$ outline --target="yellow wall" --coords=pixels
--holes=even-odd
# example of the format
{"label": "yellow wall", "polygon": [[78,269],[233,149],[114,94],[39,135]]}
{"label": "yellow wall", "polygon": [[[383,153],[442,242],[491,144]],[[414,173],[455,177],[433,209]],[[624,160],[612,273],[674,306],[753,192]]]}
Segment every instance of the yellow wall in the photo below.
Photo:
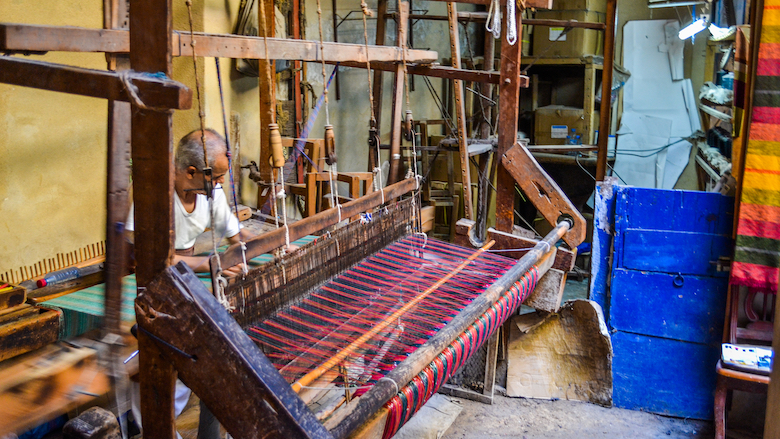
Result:
{"label": "yellow wall", "polygon": [[[58,253],[67,253],[105,239],[106,125],[107,101],[27,88],[0,84],[0,222],[0,278],[9,270],[17,270],[24,265],[31,265],[45,258],[55,258]],[[2,2],[2,20],[9,22],[79,26],[102,28],[102,11],[95,1],[78,0],[66,2]],[[82,54],[53,53],[43,56],[32,56],[27,58],[105,70],[106,64],[103,54]]]}

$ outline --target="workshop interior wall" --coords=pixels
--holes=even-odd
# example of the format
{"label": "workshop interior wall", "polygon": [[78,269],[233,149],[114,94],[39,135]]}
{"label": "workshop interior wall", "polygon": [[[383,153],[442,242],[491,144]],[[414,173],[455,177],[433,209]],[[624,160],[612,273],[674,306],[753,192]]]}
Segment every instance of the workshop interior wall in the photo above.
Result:
{"label": "workshop interior wall", "polygon": [[[8,85],[0,84],[0,213],[0,276],[23,265],[31,265],[45,258],[54,258],[59,253],[67,253],[105,239],[106,125],[107,104],[105,100]],[[81,26],[95,28],[102,28],[102,11],[94,1],[76,0],[65,2],[28,2],[22,1],[2,2],[2,20],[8,22],[51,25]],[[106,61],[103,54],[48,53],[24,58],[98,69],[106,69]]]}

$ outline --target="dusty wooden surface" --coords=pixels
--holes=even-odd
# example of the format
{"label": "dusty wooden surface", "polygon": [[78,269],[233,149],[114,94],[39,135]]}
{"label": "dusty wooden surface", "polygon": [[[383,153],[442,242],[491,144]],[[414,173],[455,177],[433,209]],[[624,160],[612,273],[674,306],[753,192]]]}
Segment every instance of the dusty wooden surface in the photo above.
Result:
{"label": "dusty wooden surface", "polygon": [[59,312],[49,309],[31,305],[20,305],[0,317],[0,361],[34,350],[58,340],[59,336]]}
{"label": "dusty wooden surface", "polygon": [[4,364],[0,370],[0,433],[13,432],[20,433],[94,399],[94,395],[101,395],[109,391],[109,379],[98,366],[97,351],[86,347],[60,346],[52,344],[35,353]]}

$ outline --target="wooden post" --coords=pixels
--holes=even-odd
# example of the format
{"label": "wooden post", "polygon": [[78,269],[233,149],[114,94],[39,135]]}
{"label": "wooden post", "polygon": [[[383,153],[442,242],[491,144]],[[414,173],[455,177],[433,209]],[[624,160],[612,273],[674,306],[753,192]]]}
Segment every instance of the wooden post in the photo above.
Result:
{"label": "wooden post", "polygon": [[[135,214],[135,252],[138,256],[136,274],[139,289],[144,287],[171,263],[173,244],[173,218],[172,111],[148,111],[135,107],[132,112],[132,149]],[[172,23],[171,0],[135,0],[131,3],[130,20],[131,68],[137,72],[160,72],[171,77],[171,33]],[[173,384],[175,380],[175,373],[171,365],[162,360],[153,342],[145,337],[139,337],[141,394],[141,409],[145,433],[145,437],[155,439],[173,439],[175,435],[173,421]]]}
{"label": "wooden post", "polygon": [[604,50],[602,80],[602,96],[600,110],[599,136],[598,139],[598,156],[596,171],[596,181],[603,181],[606,174],[607,157],[610,126],[611,90],[613,73],[614,55],[615,22],[616,18],[617,0],[607,0],[606,24],[606,28],[604,32]]}
{"label": "wooden post", "polygon": [[[268,159],[270,155],[269,132],[268,126],[272,121],[272,113],[275,109],[275,61],[259,59],[258,63],[259,79],[259,88],[260,142],[260,152],[258,162],[261,175],[265,177],[268,184],[272,181],[272,170]],[[258,26],[262,28],[262,21],[260,17],[260,7],[265,8],[267,38],[275,37],[275,14],[273,0],[258,0]],[[258,208],[264,206],[271,192],[269,187],[258,186],[257,204]],[[268,63],[272,72],[270,85],[265,73]],[[264,36],[264,29],[258,29],[260,37]]]}
{"label": "wooden post", "polygon": [[[402,180],[401,172],[402,156],[401,146],[402,138],[405,73],[403,62],[396,65],[394,94],[392,105],[392,112],[390,140],[390,165],[388,179],[388,185]],[[400,0],[398,4],[399,9],[398,32],[398,46],[405,50],[406,42],[406,35],[408,22],[409,4],[405,1]]]}
{"label": "wooden post", "polygon": [[[106,281],[104,333],[119,334],[121,318],[121,300],[122,288],[121,279],[125,271],[127,248],[123,231],[129,207],[130,165],[129,159],[131,152],[131,107],[130,103],[110,100],[108,105],[107,197],[105,283]],[[104,5],[105,28],[115,29],[124,27],[128,25],[127,4],[124,0],[105,0]],[[107,55],[108,69],[125,70],[130,67],[129,59],[125,56]]]}
{"label": "wooden post", "polygon": [[[501,78],[499,98],[498,147],[496,159],[501,158],[516,142],[519,107],[520,84],[519,80],[522,45],[518,40],[514,46],[507,43],[506,38],[506,30],[508,26],[504,26],[501,42]],[[500,163],[497,170],[496,226],[498,230],[511,233],[514,223],[515,180]],[[517,13],[517,28],[522,29],[521,15]]]}
{"label": "wooden post", "polygon": [[[471,198],[471,183],[468,150],[468,141],[466,129],[466,120],[463,89],[463,82],[456,78],[453,82],[453,90],[454,94],[457,132],[459,147],[459,152],[465,216],[468,219],[474,219],[473,208],[473,204]],[[457,6],[455,3],[449,2],[447,6],[449,26],[451,55],[453,68],[457,69],[461,68]],[[454,211],[452,215],[457,215]]]}

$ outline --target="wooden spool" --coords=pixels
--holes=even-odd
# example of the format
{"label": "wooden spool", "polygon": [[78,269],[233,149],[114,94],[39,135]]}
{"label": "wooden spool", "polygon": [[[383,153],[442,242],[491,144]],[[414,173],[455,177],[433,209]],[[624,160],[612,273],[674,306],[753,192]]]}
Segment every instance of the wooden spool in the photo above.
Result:
{"label": "wooden spool", "polygon": [[335,137],[332,125],[325,125],[325,133],[324,137],[325,143],[325,160],[328,165],[334,165],[337,161],[337,157],[335,149]]}
{"label": "wooden spool", "polygon": [[269,126],[269,133],[271,149],[271,156],[270,158],[271,166],[275,168],[282,168],[284,165],[286,160],[284,154],[281,137],[278,124],[272,123]]}

